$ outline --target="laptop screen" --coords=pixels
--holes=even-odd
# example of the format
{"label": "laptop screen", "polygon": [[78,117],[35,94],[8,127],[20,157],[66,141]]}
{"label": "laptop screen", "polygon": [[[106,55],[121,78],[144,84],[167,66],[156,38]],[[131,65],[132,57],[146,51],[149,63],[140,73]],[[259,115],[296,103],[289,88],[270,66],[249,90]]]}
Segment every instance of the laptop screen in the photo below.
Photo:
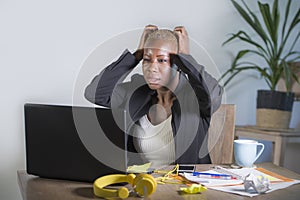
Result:
{"label": "laptop screen", "polygon": [[113,111],[109,109],[90,107],[32,104],[24,104],[25,124],[26,150],[26,157],[27,173],[42,177],[92,182],[97,178],[104,175],[116,173],[125,173],[127,168],[127,147],[126,149],[127,138],[125,122],[125,111]]}

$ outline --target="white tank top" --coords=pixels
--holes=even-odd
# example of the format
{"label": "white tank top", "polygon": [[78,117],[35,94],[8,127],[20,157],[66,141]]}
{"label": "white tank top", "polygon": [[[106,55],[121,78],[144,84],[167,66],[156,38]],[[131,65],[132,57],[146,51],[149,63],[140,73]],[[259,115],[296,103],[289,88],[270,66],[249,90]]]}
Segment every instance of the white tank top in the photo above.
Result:
{"label": "white tank top", "polygon": [[172,115],[171,115],[164,121],[157,125],[153,125],[145,114],[139,121],[141,126],[137,126],[133,132],[133,136],[135,136],[134,143],[137,150],[141,155],[145,162],[151,162],[151,167],[156,168],[171,164],[175,161],[175,148],[172,129],[171,123]]}

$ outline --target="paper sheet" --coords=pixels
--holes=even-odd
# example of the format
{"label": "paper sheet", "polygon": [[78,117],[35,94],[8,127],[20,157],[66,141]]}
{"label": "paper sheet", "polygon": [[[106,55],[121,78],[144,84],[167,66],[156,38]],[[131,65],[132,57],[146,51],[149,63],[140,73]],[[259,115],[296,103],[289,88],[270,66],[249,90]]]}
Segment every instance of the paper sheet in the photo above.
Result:
{"label": "paper sheet", "polygon": [[[195,182],[201,183],[203,185],[207,187],[218,186],[223,186],[238,185],[243,183],[243,181],[241,180],[228,180],[218,179],[204,178],[200,178],[196,176],[192,176],[194,175],[191,173],[184,173],[183,175],[189,180]],[[207,173],[218,173],[212,170],[210,170],[208,171],[204,171]]]}
{"label": "paper sheet", "polygon": [[[243,180],[234,180],[236,179],[228,180],[216,179],[204,178],[200,178],[196,176],[194,176],[190,173],[184,173],[183,175],[188,179],[192,181],[200,183],[210,189],[219,190],[219,191],[228,192],[251,197],[259,195],[259,194],[254,191],[254,189],[250,190],[246,192],[243,184]],[[243,168],[239,169],[227,169],[231,172],[237,174],[241,176],[245,176],[249,174],[250,173],[252,173],[257,176],[263,175],[268,177],[271,183],[270,187],[271,189],[267,191],[267,193],[280,189],[282,189],[290,186],[296,184],[300,183],[300,180],[295,180],[284,177],[261,168]],[[214,170],[208,170],[203,172],[210,173],[221,173]]]}
{"label": "paper sheet", "polygon": [[[245,196],[247,196],[251,197],[259,195],[259,194],[254,191],[253,189],[247,192],[245,190],[244,185],[240,184],[242,185],[229,186],[221,187],[209,187],[209,189],[220,190],[218,191],[228,192]],[[287,182],[275,183],[271,184],[271,189],[266,192],[267,193],[280,189],[286,188],[290,186],[295,184],[299,184],[300,182],[300,180],[293,180],[295,181]]]}
{"label": "paper sheet", "polygon": [[138,165],[128,166],[127,171],[129,173],[147,173],[149,168],[150,168],[151,164],[151,162],[147,163],[146,163],[142,165]]}

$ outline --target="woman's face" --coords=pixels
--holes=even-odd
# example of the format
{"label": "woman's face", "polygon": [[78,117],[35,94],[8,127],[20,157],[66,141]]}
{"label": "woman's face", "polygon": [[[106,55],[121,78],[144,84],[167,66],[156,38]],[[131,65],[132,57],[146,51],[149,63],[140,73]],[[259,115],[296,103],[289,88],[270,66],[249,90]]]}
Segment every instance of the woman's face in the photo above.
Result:
{"label": "woman's face", "polygon": [[176,69],[171,68],[170,53],[175,54],[177,51],[177,46],[172,43],[161,40],[157,40],[146,43],[144,50],[143,61],[142,65],[144,77],[149,87],[154,90],[167,89],[174,89],[177,85],[179,77]]}

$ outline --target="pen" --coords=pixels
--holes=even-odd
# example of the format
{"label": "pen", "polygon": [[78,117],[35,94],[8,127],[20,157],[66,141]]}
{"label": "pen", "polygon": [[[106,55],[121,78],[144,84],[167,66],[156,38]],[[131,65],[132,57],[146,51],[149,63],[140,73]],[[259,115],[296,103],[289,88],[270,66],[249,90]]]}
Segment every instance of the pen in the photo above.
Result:
{"label": "pen", "polygon": [[211,173],[197,172],[193,172],[193,176],[196,176],[200,178],[209,178],[222,179],[227,180],[236,179],[230,175],[226,174],[217,174]]}

